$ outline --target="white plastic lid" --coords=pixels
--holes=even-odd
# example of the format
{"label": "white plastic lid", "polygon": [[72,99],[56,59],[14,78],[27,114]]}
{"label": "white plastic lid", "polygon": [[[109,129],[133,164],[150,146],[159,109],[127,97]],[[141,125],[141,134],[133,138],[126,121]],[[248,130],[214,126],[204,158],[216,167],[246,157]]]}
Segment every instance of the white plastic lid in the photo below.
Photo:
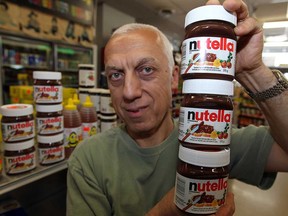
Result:
{"label": "white plastic lid", "polygon": [[95,65],[91,64],[78,64],[78,68],[85,67],[90,67],[88,68],[94,69],[95,67]]}
{"label": "white plastic lid", "polygon": [[50,136],[45,136],[37,135],[37,139],[38,143],[41,143],[46,144],[58,142],[63,141],[64,137],[63,133],[61,133],[56,135]]}
{"label": "white plastic lid", "polygon": [[230,149],[228,148],[223,149],[225,150],[213,151],[201,151],[183,147],[184,146],[180,145],[179,150],[179,159],[189,164],[197,166],[212,167],[220,167],[229,165],[230,161]]}
{"label": "white plastic lid", "polygon": [[221,5],[206,5],[204,6],[198,7],[188,12],[185,18],[185,28],[190,24],[200,21],[209,20],[220,20],[229,22],[236,26],[237,22],[237,16],[234,14],[224,9],[225,8]]}
{"label": "white plastic lid", "polygon": [[233,96],[234,92],[234,86],[233,82],[224,80],[210,79],[191,79],[183,81],[182,93],[186,93],[205,94],[209,94],[222,95]]}
{"label": "white plastic lid", "polygon": [[100,118],[103,120],[116,120],[117,119],[117,115],[115,114],[109,115],[105,114],[107,115],[103,114],[100,114]]}
{"label": "white plastic lid", "polygon": [[61,72],[45,71],[34,71],[33,74],[33,79],[49,80],[59,80],[63,77],[62,76]]}
{"label": "white plastic lid", "polygon": [[1,106],[1,114],[4,116],[14,117],[18,116],[22,116],[31,115],[33,112],[33,106],[30,104],[7,104],[9,105],[5,105]]}
{"label": "white plastic lid", "polygon": [[30,139],[30,140],[18,143],[4,143],[4,149],[10,151],[17,151],[21,150],[28,149],[34,146],[34,139]]}
{"label": "white plastic lid", "polygon": [[90,88],[78,88],[79,93],[85,93],[89,94],[89,92]]}
{"label": "white plastic lid", "polygon": [[39,112],[56,112],[61,111],[63,110],[63,106],[62,104],[52,105],[40,105],[36,104],[36,111]]}
{"label": "white plastic lid", "polygon": [[110,95],[110,89],[102,89],[101,92],[101,94],[108,95]]}
{"label": "white plastic lid", "polygon": [[92,94],[100,94],[102,92],[102,88],[91,88],[93,89],[89,89],[89,93]]}

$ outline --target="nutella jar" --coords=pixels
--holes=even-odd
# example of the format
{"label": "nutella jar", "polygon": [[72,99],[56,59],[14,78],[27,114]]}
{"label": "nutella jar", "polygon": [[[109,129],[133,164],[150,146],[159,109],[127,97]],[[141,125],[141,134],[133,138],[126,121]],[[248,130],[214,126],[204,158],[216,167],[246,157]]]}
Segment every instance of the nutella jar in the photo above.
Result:
{"label": "nutella jar", "polygon": [[201,148],[222,148],[230,144],[233,112],[233,104],[231,96],[233,95],[233,82],[224,80],[206,79],[190,79],[183,82],[183,90],[184,97],[181,103],[179,119],[179,128],[178,139],[181,144],[186,147]]}
{"label": "nutella jar", "polygon": [[36,104],[36,120],[37,134],[40,135],[53,135],[61,133],[64,131],[64,123],[63,110],[63,106],[62,104],[50,105],[40,105]]}
{"label": "nutella jar", "polygon": [[39,163],[42,165],[49,165],[57,163],[65,159],[64,139],[64,135],[63,133],[52,136],[44,136],[38,135],[37,137],[38,145],[39,159]]}
{"label": "nutella jar", "polygon": [[34,139],[32,139],[27,141],[19,143],[4,143],[4,159],[5,173],[9,175],[18,174],[29,171],[35,168],[36,168],[36,154],[34,144]]}
{"label": "nutella jar", "polygon": [[34,83],[33,87],[34,91],[33,96],[34,94],[34,102],[37,104],[47,105],[56,104],[62,103],[63,97],[63,92],[61,80],[62,76],[63,75],[59,72],[54,72],[38,71],[34,71],[33,74]]}
{"label": "nutella jar", "polygon": [[78,65],[79,75],[79,87],[82,88],[94,88],[96,84],[96,75],[95,66],[91,64],[80,64]]}
{"label": "nutella jar", "polygon": [[4,142],[9,143],[18,142],[22,142],[31,139],[33,139],[35,135],[34,121],[33,112],[33,106],[29,104],[8,104],[10,105],[5,105],[1,106],[1,114],[3,115],[1,120],[2,134],[2,138]]}
{"label": "nutella jar", "polygon": [[186,15],[185,22],[185,39],[182,44],[181,75],[183,79],[190,79],[195,77],[208,78],[223,79],[232,81],[234,77],[235,73],[236,45],[236,36],[234,32],[234,28],[237,23],[237,16],[227,11],[221,5],[206,5],[192,10]]}
{"label": "nutella jar", "polygon": [[206,151],[202,151],[186,148],[180,145],[176,177],[174,202],[178,208],[184,212],[189,213],[192,215],[209,215],[215,213],[220,206],[224,204],[228,188],[228,177],[229,173],[228,168],[230,161],[230,149],[228,148],[222,150]]}
{"label": "nutella jar", "polygon": [[101,93],[100,102],[100,110],[101,114],[115,114],[115,110],[112,104],[111,94],[109,89],[102,89]]}

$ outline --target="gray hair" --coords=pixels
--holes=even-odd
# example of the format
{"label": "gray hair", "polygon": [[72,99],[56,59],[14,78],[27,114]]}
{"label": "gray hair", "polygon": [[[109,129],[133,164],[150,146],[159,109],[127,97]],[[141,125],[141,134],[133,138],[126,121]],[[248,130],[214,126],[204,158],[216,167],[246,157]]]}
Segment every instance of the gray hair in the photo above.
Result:
{"label": "gray hair", "polygon": [[111,37],[123,34],[130,32],[134,30],[141,29],[148,29],[156,33],[159,37],[163,45],[164,49],[165,50],[163,50],[167,58],[168,62],[168,66],[171,72],[172,72],[173,66],[174,66],[173,47],[168,38],[156,27],[151,25],[139,23],[128,23],[130,24],[126,24],[120,27],[114,31]]}

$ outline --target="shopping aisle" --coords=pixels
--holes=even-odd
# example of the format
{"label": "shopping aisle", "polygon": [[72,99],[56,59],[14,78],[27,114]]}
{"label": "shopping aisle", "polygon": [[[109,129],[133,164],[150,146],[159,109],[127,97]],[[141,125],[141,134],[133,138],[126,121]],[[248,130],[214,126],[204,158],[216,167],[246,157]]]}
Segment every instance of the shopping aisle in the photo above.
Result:
{"label": "shopping aisle", "polygon": [[287,184],[288,182],[288,173],[278,173],[276,180],[273,186],[268,190],[262,190],[253,186],[240,182],[236,180],[232,180],[228,183],[230,183],[230,190],[234,193],[235,197],[236,209],[235,216],[259,216],[257,215],[266,216],[282,216],[287,215],[287,211],[288,209],[287,205],[288,193],[288,188]]}

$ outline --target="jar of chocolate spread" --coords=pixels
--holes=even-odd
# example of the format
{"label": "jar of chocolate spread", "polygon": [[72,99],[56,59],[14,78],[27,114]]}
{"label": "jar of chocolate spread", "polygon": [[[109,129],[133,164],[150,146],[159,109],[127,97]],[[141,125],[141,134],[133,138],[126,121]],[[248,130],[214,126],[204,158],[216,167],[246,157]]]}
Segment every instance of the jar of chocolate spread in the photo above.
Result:
{"label": "jar of chocolate spread", "polygon": [[33,92],[34,98],[34,100],[36,104],[41,104],[46,105],[57,104],[62,103],[63,97],[62,83],[61,82],[62,74],[59,72],[36,71],[35,71],[33,73],[34,84],[33,85],[34,94]]}
{"label": "jar of chocolate spread", "polygon": [[180,145],[179,150],[179,156],[177,168],[175,187],[175,194],[174,201],[177,207],[183,211],[192,215],[209,215],[215,213],[220,206],[224,204],[228,188],[228,168],[230,161],[230,149],[226,148],[222,150],[203,151],[186,148]]}
{"label": "jar of chocolate spread", "polygon": [[233,105],[232,98],[234,87],[232,81],[209,79],[191,79],[184,81],[182,90],[184,97],[181,103],[179,118],[179,128],[178,139],[181,144],[186,147],[206,149],[213,148],[222,148],[230,144],[233,112]]}
{"label": "jar of chocolate spread", "polygon": [[64,139],[64,135],[65,134],[61,133],[56,135],[50,136],[44,136],[38,135],[37,138],[38,143],[39,159],[39,163],[42,165],[49,165],[57,163],[65,159]]}
{"label": "jar of chocolate spread", "polygon": [[11,175],[18,174],[32,170],[37,167],[36,166],[36,154],[34,144],[34,139],[18,143],[4,143],[4,156],[5,170],[6,174]]}
{"label": "jar of chocolate spread", "polygon": [[31,139],[33,139],[35,135],[34,119],[33,114],[33,106],[29,104],[7,104],[9,105],[5,105],[1,106],[1,114],[3,115],[1,120],[2,134],[2,138],[4,142],[9,143],[18,142],[22,142]]}
{"label": "jar of chocolate spread", "polygon": [[227,11],[220,5],[207,5],[205,6],[199,7],[192,10],[186,15],[185,22],[185,39],[182,44],[181,76],[184,80],[194,78],[194,77],[223,79],[232,81],[234,77],[235,71],[236,47],[236,36],[234,32],[234,28],[237,23],[237,16]]}
{"label": "jar of chocolate spread", "polygon": [[40,105],[36,104],[36,116],[37,134],[40,135],[46,135],[48,136],[63,133],[64,129],[63,104],[49,105]]}

